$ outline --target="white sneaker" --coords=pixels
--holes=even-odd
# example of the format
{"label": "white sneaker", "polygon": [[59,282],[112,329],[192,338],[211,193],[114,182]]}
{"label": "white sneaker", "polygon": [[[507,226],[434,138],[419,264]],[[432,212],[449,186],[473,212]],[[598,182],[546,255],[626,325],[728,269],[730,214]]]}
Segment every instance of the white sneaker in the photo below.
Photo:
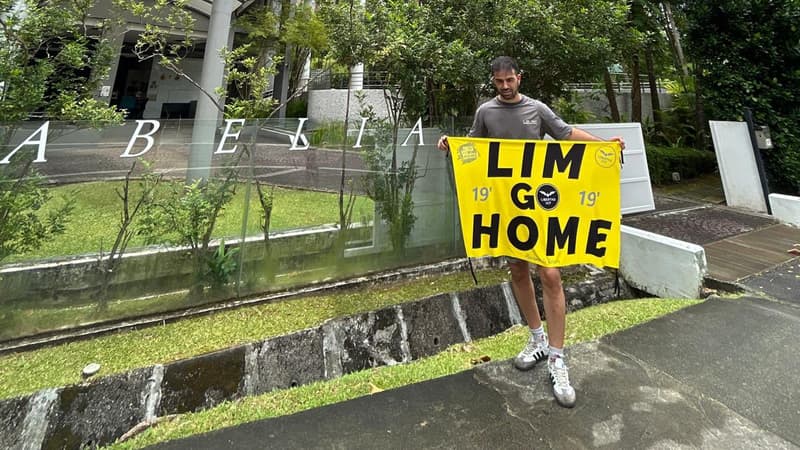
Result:
{"label": "white sneaker", "polygon": [[546,335],[542,335],[542,337],[538,338],[531,334],[524,348],[514,359],[514,366],[520,370],[528,370],[532,368],[540,361],[546,358],[549,353],[549,343]]}
{"label": "white sneaker", "polygon": [[548,367],[553,389],[553,393],[557,402],[564,407],[570,408],[574,406],[576,402],[576,393],[574,389],[570,384],[568,370],[563,358],[555,355],[548,358]]}

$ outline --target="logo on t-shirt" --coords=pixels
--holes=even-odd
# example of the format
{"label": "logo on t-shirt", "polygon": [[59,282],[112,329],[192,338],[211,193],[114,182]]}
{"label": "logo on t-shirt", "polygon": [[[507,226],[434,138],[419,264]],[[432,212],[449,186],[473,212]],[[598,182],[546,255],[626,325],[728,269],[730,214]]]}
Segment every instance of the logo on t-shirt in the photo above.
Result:
{"label": "logo on t-shirt", "polygon": [[536,126],[538,123],[539,122],[535,119],[525,119],[524,121],[523,119],[523,124],[526,125]]}

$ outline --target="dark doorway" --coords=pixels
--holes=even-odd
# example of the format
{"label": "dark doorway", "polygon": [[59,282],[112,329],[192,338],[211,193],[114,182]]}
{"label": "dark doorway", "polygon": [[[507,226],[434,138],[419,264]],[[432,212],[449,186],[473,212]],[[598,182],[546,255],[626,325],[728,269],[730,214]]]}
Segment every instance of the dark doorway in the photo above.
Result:
{"label": "dark doorway", "polygon": [[115,105],[128,111],[126,118],[131,119],[141,119],[145,109],[148,97],[148,86],[152,68],[152,59],[141,61],[139,59],[123,49],[120,59],[112,94],[111,105]]}

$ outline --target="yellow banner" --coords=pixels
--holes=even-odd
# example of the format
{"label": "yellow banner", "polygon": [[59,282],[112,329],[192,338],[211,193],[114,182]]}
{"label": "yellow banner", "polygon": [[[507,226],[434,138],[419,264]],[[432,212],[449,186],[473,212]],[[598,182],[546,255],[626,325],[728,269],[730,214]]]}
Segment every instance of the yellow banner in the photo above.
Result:
{"label": "yellow banner", "polygon": [[467,256],[508,256],[549,267],[588,263],[600,267],[619,268],[620,213],[620,145],[614,142],[536,141],[449,137],[462,229]]}

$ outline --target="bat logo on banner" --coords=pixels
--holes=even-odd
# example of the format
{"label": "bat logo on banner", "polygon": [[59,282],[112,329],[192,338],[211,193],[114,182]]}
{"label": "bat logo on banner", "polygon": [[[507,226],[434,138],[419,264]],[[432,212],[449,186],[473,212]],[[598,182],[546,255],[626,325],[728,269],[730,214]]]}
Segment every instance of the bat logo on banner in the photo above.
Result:
{"label": "bat logo on banner", "polygon": [[560,196],[556,187],[551,184],[544,184],[539,186],[537,190],[537,201],[540,207],[546,211],[550,211],[554,209],[558,206]]}

